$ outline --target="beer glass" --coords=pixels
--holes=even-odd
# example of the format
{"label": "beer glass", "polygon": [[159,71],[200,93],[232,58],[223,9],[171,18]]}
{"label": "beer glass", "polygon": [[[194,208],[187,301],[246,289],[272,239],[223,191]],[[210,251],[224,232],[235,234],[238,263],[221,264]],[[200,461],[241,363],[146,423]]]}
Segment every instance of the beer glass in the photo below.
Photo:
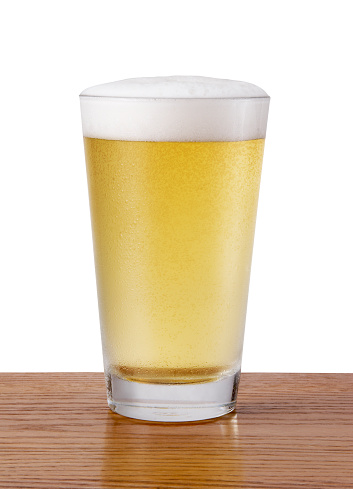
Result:
{"label": "beer glass", "polygon": [[86,89],[80,96],[90,204],[105,375],[109,407],[115,412],[128,417],[156,421],[192,421],[220,416],[234,410],[239,382],[254,232],[269,102],[269,97],[263,90],[249,83],[199,77],[161,77],[124,80]]}

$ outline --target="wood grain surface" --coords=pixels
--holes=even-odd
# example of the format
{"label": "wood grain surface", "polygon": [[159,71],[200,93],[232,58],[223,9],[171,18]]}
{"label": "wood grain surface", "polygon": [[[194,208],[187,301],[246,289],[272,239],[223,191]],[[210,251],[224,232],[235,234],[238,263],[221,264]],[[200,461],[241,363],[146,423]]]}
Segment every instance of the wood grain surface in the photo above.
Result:
{"label": "wood grain surface", "polygon": [[242,374],[239,393],[237,412],[218,419],[200,422],[163,424],[133,420],[112,413],[107,407],[103,373],[64,373],[22,374],[0,374],[0,488],[32,489],[67,488],[73,489],[94,488],[174,489],[269,488],[275,489],[308,488],[353,488],[353,374]]}

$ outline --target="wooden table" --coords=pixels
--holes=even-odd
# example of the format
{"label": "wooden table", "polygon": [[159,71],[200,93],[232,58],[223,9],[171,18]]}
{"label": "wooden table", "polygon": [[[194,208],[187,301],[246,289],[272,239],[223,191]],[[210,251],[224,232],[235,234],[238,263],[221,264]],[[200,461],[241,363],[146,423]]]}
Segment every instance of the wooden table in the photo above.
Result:
{"label": "wooden table", "polygon": [[202,422],[161,424],[127,419],[113,413],[107,408],[103,373],[66,373],[20,374],[0,374],[0,487],[21,489],[38,488],[95,488],[174,489],[269,488],[273,489],[310,488],[353,488],[353,374],[242,374],[237,411],[222,418]]}

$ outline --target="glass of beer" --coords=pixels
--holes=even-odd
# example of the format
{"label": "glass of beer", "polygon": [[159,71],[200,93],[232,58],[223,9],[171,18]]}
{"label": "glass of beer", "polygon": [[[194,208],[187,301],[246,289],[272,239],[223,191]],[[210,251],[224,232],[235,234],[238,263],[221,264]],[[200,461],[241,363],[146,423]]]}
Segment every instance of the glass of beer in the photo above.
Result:
{"label": "glass of beer", "polygon": [[201,77],[159,77],[124,80],[85,89],[80,96],[92,226],[105,375],[109,407],[116,413],[133,418],[155,421],[192,421],[220,416],[234,410],[239,382],[253,243],[269,101],[268,95],[260,88],[249,83]]}

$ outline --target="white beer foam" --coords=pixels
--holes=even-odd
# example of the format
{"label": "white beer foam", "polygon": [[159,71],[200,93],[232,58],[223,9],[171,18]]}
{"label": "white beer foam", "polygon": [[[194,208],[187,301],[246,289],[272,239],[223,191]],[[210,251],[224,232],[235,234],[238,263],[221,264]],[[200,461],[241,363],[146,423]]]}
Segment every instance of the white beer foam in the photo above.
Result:
{"label": "white beer foam", "polygon": [[167,77],[156,77],[128,79],[91,87],[82,92],[80,96],[120,97],[135,98],[225,98],[268,97],[265,91],[255,85],[245,82],[196,76],[171,76]]}
{"label": "white beer foam", "polygon": [[201,77],[188,77],[175,76],[171,77],[139,78],[119,81],[89,88],[80,94],[83,131],[85,137],[104,139],[139,141],[235,141],[264,138],[266,133],[269,97],[262,89],[252,84],[244,82]]}

